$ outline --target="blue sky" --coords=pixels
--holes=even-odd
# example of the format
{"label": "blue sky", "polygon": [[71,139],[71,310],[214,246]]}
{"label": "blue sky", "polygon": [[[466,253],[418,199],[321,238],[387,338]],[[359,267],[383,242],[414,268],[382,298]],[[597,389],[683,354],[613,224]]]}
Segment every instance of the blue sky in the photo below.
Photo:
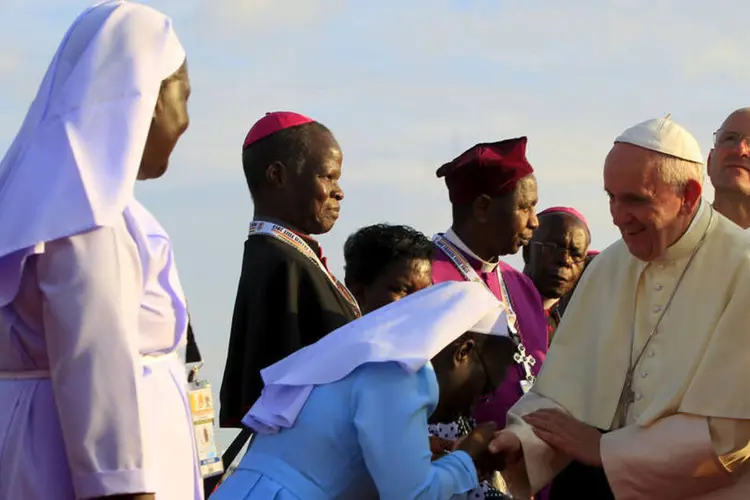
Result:
{"label": "blue sky", "polygon": [[[743,13],[748,9],[740,0],[597,0],[556,1],[424,0],[155,0],[148,3],[171,15],[188,54],[193,90],[191,105],[192,126],[179,145],[167,176],[139,187],[139,195],[171,234],[201,347],[208,361],[204,372],[219,388],[244,239],[252,208],[240,167],[241,142],[249,126],[265,112],[282,109],[309,114],[329,126],[338,137],[345,154],[343,183],[346,193],[341,219],[332,232],[321,239],[335,271],[343,276],[342,242],[359,226],[382,221],[408,223],[429,234],[448,227],[450,209],[444,184],[434,177],[435,168],[477,142],[528,135],[528,155],[538,174],[541,208],[562,204],[578,207],[589,220],[597,249],[617,239],[601,186],[601,166],[615,136],[630,125],[668,113],[695,134],[707,155],[712,132],[730,111],[750,104],[750,36]],[[5,15],[0,17],[0,147],[11,142],[62,35],[80,10],[91,2],[78,0],[0,0]],[[508,260],[518,265],[520,255]]]}

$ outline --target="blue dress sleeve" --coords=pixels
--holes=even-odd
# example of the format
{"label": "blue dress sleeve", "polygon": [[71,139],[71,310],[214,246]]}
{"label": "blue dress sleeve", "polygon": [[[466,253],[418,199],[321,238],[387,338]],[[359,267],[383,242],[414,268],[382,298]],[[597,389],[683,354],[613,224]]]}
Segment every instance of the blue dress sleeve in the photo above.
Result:
{"label": "blue dress sleeve", "polygon": [[478,486],[477,471],[469,455],[461,451],[452,453],[433,462],[431,458],[427,418],[437,402],[437,382],[431,368],[425,367],[415,373],[410,373],[395,363],[377,363],[363,366],[353,387],[352,398],[353,420],[366,465],[382,499],[419,500],[457,499],[466,498],[466,493]]}

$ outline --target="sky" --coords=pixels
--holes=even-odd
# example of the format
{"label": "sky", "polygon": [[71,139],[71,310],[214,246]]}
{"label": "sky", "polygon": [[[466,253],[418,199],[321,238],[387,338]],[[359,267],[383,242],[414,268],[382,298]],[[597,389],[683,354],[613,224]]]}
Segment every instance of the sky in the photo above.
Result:
{"label": "sky", "polygon": [[[191,127],[181,140],[165,177],[138,186],[138,198],[151,209],[171,235],[196,334],[206,362],[203,373],[219,391],[244,241],[253,210],[241,169],[241,143],[247,131],[266,111],[291,110],[312,116],[335,132],[344,152],[343,185],[345,194],[340,221],[321,241],[334,272],[343,277],[342,245],[347,236],[361,226],[378,222],[407,223],[430,235],[450,226],[447,190],[434,171],[474,144],[525,135],[529,138],[527,154],[539,181],[540,209],[554,205],[574,206],[587,217],[593,236],[593,248],[604,248],[620,236],[611,221],[601,179],[603,162],[615,136],[633,124],[668,114],[695,135],[707,156],[714,131],[731,110],[750,105],[750,37],[741,0],[579,0],[575,2],[480,0],[154,0],[147,3],[170,15],[187,52],[193,90],[190,105]],[[4,13],[0,18],[0,149],[11,143],[63,34],[80,11],[92,2],[84,0],[0,0]],[[234,433],[223,431],[219,439],[225,443]],[[520,267],[519,255],[507,259]]]}

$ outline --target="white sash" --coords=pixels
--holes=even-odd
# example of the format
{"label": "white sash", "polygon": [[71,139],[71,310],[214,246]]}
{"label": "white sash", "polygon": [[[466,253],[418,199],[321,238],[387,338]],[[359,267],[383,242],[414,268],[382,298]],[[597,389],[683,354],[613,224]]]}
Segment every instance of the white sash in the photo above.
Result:
{"label": "white sash", "polygon": [[[527,352],[519,333],[517,317],[512,305],[508,291],[498,264],[496,268],[496,273],[500,284],[502,300],[507,308],[510,337],[517,343],[517,351],[514,355],[514,361],[524,369],[525,380],[521,380],[521,388],[524,393],[528,392],[535,381],[535,377],[531,368],[536,364],[536,360],[531,354]],[[436,234],[433,238],[433,243],[448,257],[465,280],[482,284],[491,292],[488,285],[484,282],[463,255],[444,235]]]}
{"label": "white sash", "polygon": [[319,257],[301,237],[281,225],[265,221],[254,221],[250,223],[249,232],[249,236],[258,235],[266,235],[272,237],[289,245],[301,253],[322,270],[331,282],[348,303],[352,306],[357,317],[361,316],[361,312],[356,300],[347,287],[328,271]]}

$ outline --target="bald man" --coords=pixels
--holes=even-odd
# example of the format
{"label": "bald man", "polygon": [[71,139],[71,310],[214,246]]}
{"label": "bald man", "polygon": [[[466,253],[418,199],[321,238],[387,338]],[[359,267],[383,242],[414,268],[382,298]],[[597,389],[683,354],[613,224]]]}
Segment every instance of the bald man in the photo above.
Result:
{"label": "bald man", "polygon": [[750,106],[733,111],[724,121],[714,135],[714,146],[709,155],[708,164],[708,173],[712,184],[715,190],[714,206],[716,210],[744,229],[748,229],[750,225]]}

